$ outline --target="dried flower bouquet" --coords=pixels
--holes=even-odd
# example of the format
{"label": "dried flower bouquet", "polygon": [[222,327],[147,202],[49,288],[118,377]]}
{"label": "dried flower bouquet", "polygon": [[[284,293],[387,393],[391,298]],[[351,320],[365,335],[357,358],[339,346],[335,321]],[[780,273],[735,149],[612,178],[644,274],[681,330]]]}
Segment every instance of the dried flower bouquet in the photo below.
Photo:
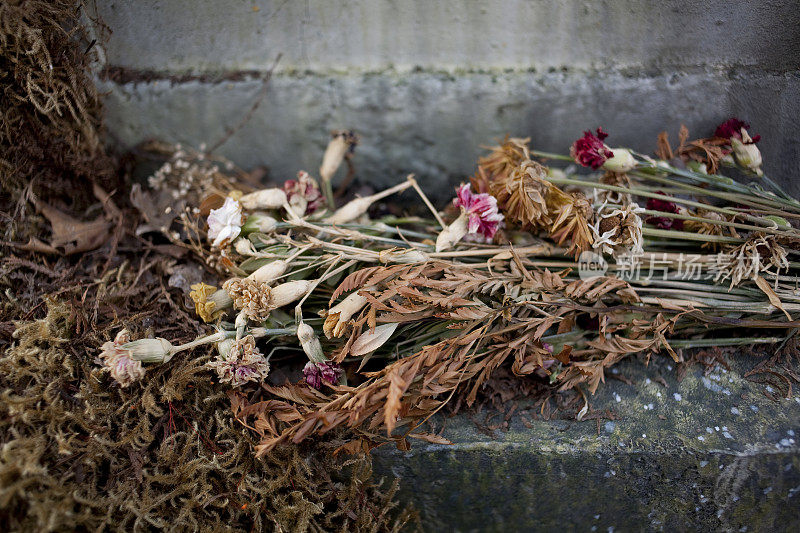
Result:
{"label": "dried flower bouquet", "polygon": [[[508,138],[479,160],[476,175],[458,188],[451,209],[437,212],[413,176],[387,190],[336,207],[330,181],[358,140],[350,132],[335,132],[320,169],[321,185],[305,171],[279,188],[243,192],[221,179],[204,155],[183,151],[150,179],[155,190],[178,189],[187,208],[163,224],[164,235],[202,255],[208,263],[230,277],[218,287],[196,284],[191,293],[198,314],[216,331],[191,343],[175,346],[163,339],[130,340],[125,331],[104,345],[99,361],[123,388],[146,375],[142,363],[167,363],[176,353],[205,343],[216,346],[209,373],[228,386],[234,417],[262,438],[257,454],[344,426],[353,430],[352,450],[364,449],[389,439],[404,443],[407,436],[442,442],[441,438],[417,428],[461,390],[472,403],[491,374],[505,364],[515,373],[558,389],[597,390],[607,369],[628,355],[664,353],[681,362],[683,347],[784,343],[799,327],[800,293],[797,286],[800,204],[763,175],[757,135],[750,135],[747,123],[731,118],[710,137],[691,141],[683,127],[677,149],[661,134],[656,158],[607,145],[604,130],[587,131],[565,156],[530,150],[527,139]],[[433,217],[368,216],[377,201],[400,194],[416,194]],[[725,167],[755,178],[752,184],[739,183],[719,173]],[[543,165],[548,161],[576,163],[597,172],[580,176],[573,164],[564,169]],[[298,377],[279,384],[267,377],[279,367]],[[169,176],[193,187],[170,185]],[[169,229],[178,215],[182,230]]]}

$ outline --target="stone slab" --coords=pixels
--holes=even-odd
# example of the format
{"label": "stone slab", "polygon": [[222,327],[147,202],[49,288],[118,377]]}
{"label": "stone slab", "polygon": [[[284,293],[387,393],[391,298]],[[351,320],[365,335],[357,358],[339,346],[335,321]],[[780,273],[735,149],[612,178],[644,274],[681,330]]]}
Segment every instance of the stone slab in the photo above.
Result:
{"label": "stone slab", "polygon": [[621,363],[619,369],[633,384],[611,379],[590,399],[593,410],[611,410],[619,419],[600,421],[533,420],[524,414],[513,418],[509,430],[489,436],[477,430],[475,424],[461,416],[449,420],[442,434],[455,444],[449,446],[412,442],[412,451],[405,453],[381,449],[374,453],[377,472],[401,478],[401,500],[413,503],[421,513],[426,531],[798,531],[800,521],[800,398],[770,400],[764,393],[777,395],[776,389],[742,378],[753,362],[737,361],[730,373],[719,367],[706,376],[696,367],[678,384],[671,362],[662,357],[647,367],[635,360]]}
{"label": "stone slab", "polygon": [[109,64],[133,69],[178,72],[226,72],[240,70],[265,70],[279,52],[283,54],[280,71],[344,72],[421,69],[535,69],[539,71],[564,67],[584,69],[627,68],[631,67],[680,69],[693,66],[754,66],[774,71],[800,68],[800,13],[794,0],[727,1],[701,0],[591,0],[386,0],[308,1],[266,0],[232,1],[204,0],[109,0],[97,3],[97,12],[113,32],[106,48]]}
{"label": "stone slab", "polygon": [[[710,135],[718,123],[735,114],[750,121],[754,132],[761,132],[765,172],[800,195],[800,182],[796,178],[800,169],[800,73],[757,73],[735,70],[702,69],[692,72],[655,71],[645,75],[629,75],[620,71],[600,73],[515,71],[506,73],[385,72],[353,75],[287,74],[273,77],[265,98],[248,123],[218,151],[244,168],[268,164],[275,179],[288,179],[301,169],[317,172],[330,129],[353,128],[363,137],[354,159],[358,179],[379,188],[396,183],[410,172],[416,173],[426,191],[443,202],[452,196],[452,186],[473,173],[481,148],[506,134],[531,137],[534,148],[564,153],[584,129],[602,126],[612,134],[607,141],[613,146],[627,146],[646,153],[653,153],[657,134],[666,127],[676,144],[679,126],[685,123],[696,136]],[[198,145],[215,142],[249,110],[261,89],[260,80],[174,82],[164,79],[148,82],[119,84],[108,81],[99,83],[106,96],[107,129],[117,146],[128,147],[147,138]]]}

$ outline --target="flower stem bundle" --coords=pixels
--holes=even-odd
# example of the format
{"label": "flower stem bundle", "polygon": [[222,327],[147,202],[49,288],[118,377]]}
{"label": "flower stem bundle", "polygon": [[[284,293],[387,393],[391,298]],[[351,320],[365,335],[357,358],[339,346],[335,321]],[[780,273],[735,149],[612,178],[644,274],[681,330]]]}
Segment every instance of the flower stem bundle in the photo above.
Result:
{"label": "flower stem bundle", "polygon": [[[329,207],[320,210],[320,187],[306,174],[284,188],[309,197],[288,200],[271,190],[229,201],[208,220],[213,249],[223,249],[239,274],[218,288],[196,285],[192,294],[199,316],[219,327],[217,357],[208,364],[221,381],[233,385],[236,401],[262,400],[240,420],[259,434],[258,454],[344,426],[372,446],[382,440],[402,440],[458,392],[471,404],[495,371],[504,366],[521,379],[540,380],[547,388],[597,391],[611,366],[632,354],[665,354],[680,363],[685,348],[784,342],[800,327],[800,292],[797,288],[800,203],[765,180],[756,137],[745,123],[727,121],[711,137],[690,141],[683,130],[677,149],[662,134],[656,158],[608,146],[603,128],[583,133],[567,156],[531,150],[527,139],[508,138],[479,160],[476,175],[457,188],[451,211],[437,212],[413,177],[384,191],[335,207],[328,182],[348,151],[346,135],[335,136],[325,155],[321,173]],[[140,362],[157,358],[131,358],[126,335],[104,347],[111,374],[126,387],[145,376]],[[368,218],[373,204],[403,192],[416,195],[434,218],[388,216]],[[276,222],[240,228],[256,211]],[[293,380],[271,383],[269,373],[280,366]],[[731,168],[756,182],[735,181],[719,172]],[[551,161],[576,163],[588,171],[544,166]]]}

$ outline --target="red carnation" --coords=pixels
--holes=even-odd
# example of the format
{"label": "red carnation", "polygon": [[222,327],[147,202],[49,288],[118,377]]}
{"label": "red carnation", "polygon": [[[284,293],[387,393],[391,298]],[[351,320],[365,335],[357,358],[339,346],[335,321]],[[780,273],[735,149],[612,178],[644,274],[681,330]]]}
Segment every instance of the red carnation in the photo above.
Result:
{"label": "red carnation", "polygon": [[[675,219],[668,217],[652,216],[646,219],[647,223],[655,226],[660,229],[668,229],[683,230],[683,220],[679,219]],[[649,198],[645,207],[649,210],[659,211],[669,213],[678,214],[680,211],[679,207],[674,203],[666,200],[655,198]],[[657,191],[657,194],[663,194],[663,191]]]}
{"label": "red carnation", "polygon": [[732,117],[718,126],[715,131],[715,136],[718,137],[728,139],[735,138],[745,143],[743,144],[754,144],[759,142],[761,137],[760,135],[751,135],[751,142],[743,141],[742,129],[747,130],[751,127],[749,124],[735,117]]}
{"label": "red carnation", "polygon": [[576,162],[586,167],[590,167],[595,170],[599,168],[609,159],[615,154],[605,145],[603,141],[608,135],[601,127],[596,129],[597,135],[593,135],[591,131],[585,131],[583,137],[575,141],[571,148],[571,155]]}

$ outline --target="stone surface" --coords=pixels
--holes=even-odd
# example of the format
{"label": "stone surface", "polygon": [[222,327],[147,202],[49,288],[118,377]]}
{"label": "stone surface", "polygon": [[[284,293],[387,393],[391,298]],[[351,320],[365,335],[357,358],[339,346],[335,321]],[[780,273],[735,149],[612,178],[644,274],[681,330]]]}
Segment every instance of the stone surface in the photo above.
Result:
{"label": "stone surface", "polygon": [[656,4],[649,0],[446,0],[434,2],[426,0],[269,1],[261,0],[220,2],[216,0],[109,0],[97,3],[100,16],[113,32],[107,50],[110,64],[136,69],[177,72],[219,72],[267,69],[278,52],[283,54],[279,71],[311,70],[317,72],[381,71],[389,67],[400,69],[519,69],[637,67],[680,68],[705,65],[754,66],[775,70],[800,68],[797,50],[800,45],[800,15],[793,0],[730,1],[722,3],[712,0],[665,0]]}
{"label": "stone surface", "polygon": [[118,1],[98,2],[97,11],[112,32],[97,72],[106,67],[107,120],[110,137],[124,148],[151,137],[197,145],[214,143],[247,112],[259,94],[260,78],[279,53],[283,55],[265,98],[250,122],[219,151],[244,167],[267,164],[277,178],[291,177],[299,168],[316,171],[329,129],[354,128],[364,138],[355,160],[359,180],[383,187],[414,171],[440,201],[450,196],[452,186],[473,172],[479,147],[503,135],[532,136],[536,148],[564,153],[582,130],[602,125],[612,133],[609,143],[652,153],[657,133],[666,127],[675,141],[681,122],[699,136],[710,134],[716,124],[734,114],[750,121],[755,132],[761,132],[766,172],[800,194],[795,178],[800,167],[800,14],[794,0],[750,1],[671,0],[654,4],[647,0],[508,0],[435,2],[396,0],[216,2],[212,0]]}
{"label": "stone surface", "polygon": [[592,410],[612,410],[618,420],[584,421],[531,421],[531,416],[515,416],[507,432],[497,431],[490,438],[463,416],[448,420],[443,435],[453,442],[452,446],[428,444],[412,440],[412,451],[405,453],[380,449],[375,455],[377,472],[401,478],[401,498],[419,508],[426,531],[629,531],[652,530],[677,531],[798,531],[800,524],[800,402],[797,398],[774,401],[765,396],[778,391],[741,377],[743,369],[752,367],[753,361],[737,361],[732,372],[718,367],[706,377],[697,367],[678,384],[671,363],[662,357],[647,367],[634,359],[620,365],[620,373],[633,381],[632,385],[611,378],[590,400]]}
{"label": "stone surface", "polygon": [[[441,201],[452,194],[451,186],[471,175],[481,148],[508,133],[531,137],[534,148],[568,154],[570,143],[586,129],[601,125],[612,134],[607,142],[652,154],[658,132],[667,127],[676,145],[678,129],[683,122],[698,136],[711,135],[716,125],[731,115],[749,117],[754,131],[765,135],[759,146],[764,154],[766,172],[800,194],[800,183],[795,178],[800,160],[800,74],[760,74],[700,70],[692,73],[658,73],[643,77],[612,73],[557,72],[553,73],[384,73],[346,76],[290,75],[273,77],[265,100],[250,120],[220,151],[245,168],[266,163],[276,178],[289,179],[301,168],[316,173],[331,129],[353,128],[363,137],[354,159],[358,179],[378,187],[394,184],[410,172],[415,172],[426,190]],[[109,91],[106,101],[108,125],[113,139],[126,146],[151,137],[193,144],[213,143],[248,110],[262,87],[259,81],[173,83],[163,80],[136,84],[101,83],[101,89]]]}

